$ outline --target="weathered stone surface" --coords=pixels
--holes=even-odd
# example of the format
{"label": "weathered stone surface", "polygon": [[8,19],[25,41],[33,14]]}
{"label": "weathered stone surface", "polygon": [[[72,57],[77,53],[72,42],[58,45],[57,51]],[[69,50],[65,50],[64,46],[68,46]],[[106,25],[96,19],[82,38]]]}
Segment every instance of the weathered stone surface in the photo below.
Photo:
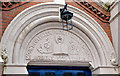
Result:
{"label": "weathered stone surface", "polygon": [[59,30],[55,29],[57,30],[48,30],[41,33],[40,33],[32,39],[27,48],[26,56],[26,60],[32,60],[36,61],[40,60],[41,62],[41,60],[46,61],[93,61],[89,49],[86,45],[80,38],[73,34],[69,32],[63,30]]}

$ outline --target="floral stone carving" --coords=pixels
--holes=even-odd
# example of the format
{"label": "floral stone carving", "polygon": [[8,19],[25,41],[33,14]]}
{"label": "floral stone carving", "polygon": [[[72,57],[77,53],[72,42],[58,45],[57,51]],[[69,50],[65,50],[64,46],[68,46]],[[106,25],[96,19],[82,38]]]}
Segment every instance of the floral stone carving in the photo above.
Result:
{"label": "floral stone carving", "polygon": [[4,64],[6,64],[8,60],[8,54],[7,56],[8,52],[6,50],[2,50],[1,55],[2,58],[4,62]]}

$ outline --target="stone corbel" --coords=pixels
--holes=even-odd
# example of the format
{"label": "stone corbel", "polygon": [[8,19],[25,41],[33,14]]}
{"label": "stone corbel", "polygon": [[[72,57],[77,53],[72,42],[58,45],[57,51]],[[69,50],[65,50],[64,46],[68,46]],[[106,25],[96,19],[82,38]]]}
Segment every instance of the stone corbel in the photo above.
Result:
{"label": "stone corbel", "polygon": [[118,68],[117,68],[114,66],[98,66],[98,67],[92,70],[92,76],[103,75],[109,74],[110,75],[117,75],[118,73]]}
{"label": "stone corbel", "polygon": [[7,76],[7,75],[14,76],[19,76],[17,75],[22,76],[28,76],[28,72],[26,66],[28,65],[26,64],[21,64],[17,65],[13,64],[7,64],[6,67],[6,72],[5,70],[3,74]]}

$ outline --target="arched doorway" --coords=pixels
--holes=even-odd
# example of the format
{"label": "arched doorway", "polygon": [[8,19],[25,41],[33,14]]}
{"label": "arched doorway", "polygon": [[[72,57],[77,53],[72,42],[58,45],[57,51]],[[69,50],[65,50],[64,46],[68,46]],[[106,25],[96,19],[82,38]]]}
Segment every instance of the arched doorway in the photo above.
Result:
{"label": "arched doorway", "polygon": [[[6,67],[7,68],[4,72],[4,74],[28,74],[26,67],[30,61],[37,61],[41,62],[42,61],[61,62],[61,60],[64,65],[66,60],[67,64],[67,66],[72,62],[89,62],[95,71],[99,69],[104,69],[111,68],[108,70],[111,70],[114,74],[115,72],[113,64],[112,59],[115,59],[115,52],[109,39],[104,31],[98,23],[88,15],[82,11],[74,7],[69,5],[68,9],[74,13],[73,22],[73,26],[74,24],[73,30],[69,31],[62,30],[61,22],[59,19],[59,7],[63,7],[65,5],[53,3],[43,3],[31,7],[27,9],[22,12],[17,16],[14,19],[9,25],[6,30],[2,38],[1,45],[2,43],[2,49],[6,49],[8,52],[8,61]],[[97,74],[101,73],[105,72],[104,71],[99,71],[101,72],[97,72]],[[109,73],[109,71],[105,71],[106,72],[104,73]]]}

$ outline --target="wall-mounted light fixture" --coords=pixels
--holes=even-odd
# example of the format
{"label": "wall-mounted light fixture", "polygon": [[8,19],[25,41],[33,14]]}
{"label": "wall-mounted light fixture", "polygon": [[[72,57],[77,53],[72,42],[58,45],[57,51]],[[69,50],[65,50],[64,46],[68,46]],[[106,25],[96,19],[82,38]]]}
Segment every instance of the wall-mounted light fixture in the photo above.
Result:
{"label": "wall-mounted light fixture", "polygon": [[67,9],[67,4],[63,7],[65,8],[60,9],[60,16],[62,20],[63,29],[67,31],[70,30],[74,29],[73,28],[72,21],[73,13],[69,12]]}

